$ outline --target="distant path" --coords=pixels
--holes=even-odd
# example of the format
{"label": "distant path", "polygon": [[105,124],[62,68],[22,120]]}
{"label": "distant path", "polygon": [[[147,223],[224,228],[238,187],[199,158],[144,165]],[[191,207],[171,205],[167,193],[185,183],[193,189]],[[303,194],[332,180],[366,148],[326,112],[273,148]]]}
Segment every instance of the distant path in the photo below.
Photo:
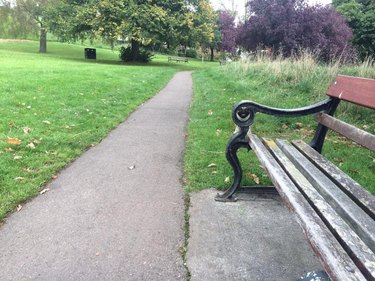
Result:
{"label": "distant path", "polygon": [[85,153],[71,165],[60,173],[57,179],[48,185],[49,191],[26,204],[21,211],[10,216],[4,225],[0,227],[0,280],[49,280],[75,281],[82,280],[132,280],[173,281],[184,280],[185,272],[179,249],[183,244],[184,207],[183,192],[181,181],[182,173],[181,161],[185,140],[185,128],[187,121],[187,109],[192,95],[192,81],[190,72],[179,72],[159,94],[142,106],[98,145]]}
{"label": "distant path", "polygon": [[32,40],[18,39],[0,39],[0,43],[16,43],[29,42],[33,42]]}

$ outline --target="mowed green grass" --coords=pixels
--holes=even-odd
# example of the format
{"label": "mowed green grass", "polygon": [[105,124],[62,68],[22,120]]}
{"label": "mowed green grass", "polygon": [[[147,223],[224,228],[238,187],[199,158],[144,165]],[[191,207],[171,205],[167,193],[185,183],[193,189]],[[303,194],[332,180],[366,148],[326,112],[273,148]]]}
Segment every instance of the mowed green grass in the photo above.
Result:
{"label": "mowed green grass", "polygon": [[85,150],[95,145],[142,103],[162,89],[177,71],[208,67],[197,60],[184,64],[168,64],[165,56],[157,56],[150,65],[135,64],[125,65],[118,60],[118,52],[107,49],[97,49],[97,60],[89,61],[83,59],[83,46],[55,43],[48,43],[48,54],[38,54],[38,43],[29,41],[19,42],[0,42],[0,212],[0,219],[27,199],[38,194],[57,172],[77,157]]}
{"label": "mowed green grass", "polygon": [[[337,73],[375,78],[375,68],[370,66],[351,67],[325,66],[315,63],[307,58],[305,61],[293,62],[289,61],[233,63],[216,69],[210,69],[194,73],[194,97],[190,112],[189,137],[187,143],[185,162],[185,178],[187,190],[191,192],[212,187],[224,190],[229,187],[233,179],[233,172],[225,157],[225,147],[234,129],[231,117],[232,106],[242,100],[251,100],[274,107],[285,108],[292,108],[304,106],[317,102],[325,98],[325,93],[328,86]],[[323,154],[375,195],[375,154],[361,148],[357,145],[333,133],[329,133],[324,149]],[[251,132],[263,137],[277,137],[291,139],[304,139],[307,143],[311,140],[317,123],[311,117],[297,118],[277,118],[258,114]],[[239,154],[244,170],[243,185],[256,185],[258,181],[262,185],[272,184],[254,154],[242,149]],[[375,111],[357,108],[343,104],[337,114],[343,119],[375,134]]]}

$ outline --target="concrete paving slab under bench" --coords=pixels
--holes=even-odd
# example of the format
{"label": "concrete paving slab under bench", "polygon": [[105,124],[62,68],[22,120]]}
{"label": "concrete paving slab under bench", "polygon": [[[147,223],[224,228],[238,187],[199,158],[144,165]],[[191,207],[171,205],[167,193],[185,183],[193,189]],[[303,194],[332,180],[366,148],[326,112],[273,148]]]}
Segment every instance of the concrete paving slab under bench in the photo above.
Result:
{"label": "concrete paving slab under bench", "polygon": [[265,198],[256,195],[244,194],[240,195],[241,200],[231,203],[215,202],[214,198],[218,191],[211,188],[191,195],[190,220],[190,234],[187,258],[187,262],[191,275],[191,281],[294,281],[307,272],[315,270],[322,270],[320,263],[312,251],[300,228],[289,211],[284,207],[278,195]]}

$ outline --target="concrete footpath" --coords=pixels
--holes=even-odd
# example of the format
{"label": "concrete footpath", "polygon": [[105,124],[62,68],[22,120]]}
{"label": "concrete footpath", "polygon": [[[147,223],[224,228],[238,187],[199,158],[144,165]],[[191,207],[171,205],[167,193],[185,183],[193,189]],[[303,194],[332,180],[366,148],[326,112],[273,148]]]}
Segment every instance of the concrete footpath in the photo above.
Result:
{"label": "concrete footpath", "polygon": [[[169,281],[189,280],[189,275],[184,267],[181,250],[184,245],[184,196],[182,182],[182,158],[185,142],[188,107],[192,96],[192,81],[190,72],[179,72],[159,94],[143,105],[99,144],[85,153],[60,173],[57,179],[48,184],[49,191],[25,204],[20,212],[12,214],[0,228],[0,281],[42,280],[49,281],[108,281]],[[259,281],[294,281],[305,272],[321,268],[307,244],[299,227],[277,197],[265,199],[260,197],[246,196],[236,203],[220,203],[214,201],[216,190],[206,190],[191,195],[190,220],[190,238],[186,257],[191,281]]]}
{"label": "concrete footpath", "polygon": [[185,280],[185,271],[179,250],[184,242],[184,209],[183,190],[181,182],[182,172],[181,160],[185,142],[185,129],[187,121],[187,110],[190,102],[192,90],[192,81],[190,72],[182,72],[177,74],[159,94],[142,106],[98,145],[88,151],[59,174],[58,178],[48,185],[49,191],[26,204],[19,213],[12,214],[0,228],[0,281],[45,280],[75,280]]}

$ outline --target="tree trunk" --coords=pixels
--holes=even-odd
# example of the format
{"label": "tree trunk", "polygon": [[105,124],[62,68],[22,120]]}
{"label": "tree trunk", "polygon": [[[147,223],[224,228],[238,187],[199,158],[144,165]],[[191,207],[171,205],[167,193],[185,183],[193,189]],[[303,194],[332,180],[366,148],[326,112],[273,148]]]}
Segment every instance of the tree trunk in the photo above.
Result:
{"label": "tree trunk", "polygon": [[140,43],[137,41],[133,39],[131,41],[131,49],[132,57],[132,61],[137,61],[137,59],[139,55],[140,47]]}
{"label": "tree trunk", "polygon": [[211,60],[213,63],[214,59],[214,48],[211,47],[210,49],[211,51]]}
{"label": "tree trunk", "polygon": [[40,45],[39,52],[42,53],[46,53],[47,51],[47,30],[43,27],[41,27],[40,32]]}

